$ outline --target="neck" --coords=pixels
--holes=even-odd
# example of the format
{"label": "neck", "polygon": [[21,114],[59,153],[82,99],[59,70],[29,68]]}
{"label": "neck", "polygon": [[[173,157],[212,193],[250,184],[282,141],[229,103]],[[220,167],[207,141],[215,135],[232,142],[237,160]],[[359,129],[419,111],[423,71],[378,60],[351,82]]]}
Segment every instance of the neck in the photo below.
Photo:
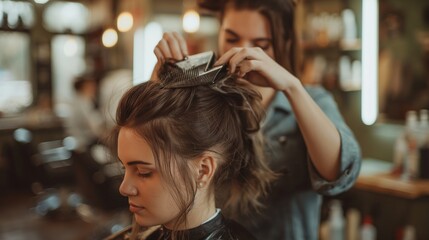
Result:
{"label": "neck", "polygon": [[[204,198],[197,196],[202,194],[197,194],[192,208],[187,215],[186,223],[180,224],[177,228],[177,230],[184,230],[194,228],[199,226],[211,217],[216,213],[215,201],[214,194],[210,194],[210,197],[204,197]],[[175,222],[171,222],[164,225],[166,228],[171,229],[175,228],[174,223]]]}

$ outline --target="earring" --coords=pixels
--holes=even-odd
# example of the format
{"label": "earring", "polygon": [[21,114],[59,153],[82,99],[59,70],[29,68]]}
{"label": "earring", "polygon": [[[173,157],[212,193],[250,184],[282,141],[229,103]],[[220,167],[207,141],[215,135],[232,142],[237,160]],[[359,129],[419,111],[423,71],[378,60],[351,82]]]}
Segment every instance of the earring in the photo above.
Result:
{"label": "earring", "polygon": [[198,182],[197,186],[198,184],[198,188],[200,188],[204,187],[204,183],[202,182]]}

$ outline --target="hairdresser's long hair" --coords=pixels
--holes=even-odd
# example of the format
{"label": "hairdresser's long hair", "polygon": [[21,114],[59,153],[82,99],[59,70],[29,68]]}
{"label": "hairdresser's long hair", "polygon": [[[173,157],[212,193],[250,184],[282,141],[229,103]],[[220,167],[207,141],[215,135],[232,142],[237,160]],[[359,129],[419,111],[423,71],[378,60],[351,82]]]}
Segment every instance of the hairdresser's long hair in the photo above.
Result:
{"label": "hairdresser's long hair", "polygon": [[226,10],[231,7],[238,10],[253,10],[257,11],[267,18],[270,24],[273,41],[274,55],[276,61],[293,74],[299,77],[300,75],[302,53],[295,28],[295,7],[297,0],[198,0],[198,3],[201,8],[207,9],[219,13],[219,16],[221,23]]}
{"label": "hairdresser's long hair", "polygon": [[[162,80],[146,82],[133,87],[122,97],[117,110],[117,134],[122,126],[135,129],[137,133],[147,141],[153,152],[155,159],[155,164],[163,179],[167,184],[180,210],[176,225],[186,223],[186,217],[193,205],[196,192],[196,180],[191,172],[190,160],[197,158],[207,151],[215,152],[219,160],[217,169],[212,179],[210,187],[227,193],[223,208],[242,214],[251,211],[257,211],[261,206],[259,198],[265,195],[270,182],[275,176],[265,162],[260,139],[260,123],[264,115],[261,105],[261,96],[253,90],[239,83],[233,77],[228,77],[213,85],[171,89],[163,88]],[[184,193],[183,186],[187,189]]]}

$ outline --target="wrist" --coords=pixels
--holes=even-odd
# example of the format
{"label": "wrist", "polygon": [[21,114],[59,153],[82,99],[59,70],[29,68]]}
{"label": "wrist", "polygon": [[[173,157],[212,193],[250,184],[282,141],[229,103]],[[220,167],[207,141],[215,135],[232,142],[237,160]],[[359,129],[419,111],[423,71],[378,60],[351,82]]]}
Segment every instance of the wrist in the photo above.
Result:
{"label": "wrist", "polygon": [[295,77],[291,75],[291,78],[287,81],[288,83],[281,91],[289,98],[303,90],[305,90],[300,80]]}

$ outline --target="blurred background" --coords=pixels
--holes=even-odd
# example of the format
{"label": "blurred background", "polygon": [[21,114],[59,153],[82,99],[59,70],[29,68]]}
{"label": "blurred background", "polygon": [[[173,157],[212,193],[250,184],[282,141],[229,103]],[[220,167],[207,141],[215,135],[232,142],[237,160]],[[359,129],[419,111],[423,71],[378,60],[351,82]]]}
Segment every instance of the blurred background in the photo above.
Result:
{"label": "blurred background", "polygon": [[[104,139],[113,125],[114,110],[119,97],[130,86],[148,80],[156,61],[153,49],[165,31],[176,31],[184,36],[191,54],[209,50],[216,51],[219,26],[216,16],[209,12],[197,8],[195,0],[30,0],[24,1],[0,0],[0,239],[100,239],[130,224],[127,202],[118,192],[122,172],[105,143],[93,139]],[[337,217],[344,222],[345,239],[357,239],[353,226],[360,228],[366,224],[372,224],[377,230],[377,239],[429,239],[429,179],[429,122],[428,118],[429,96],[429,2],[415,0],[298,0],[296,17],[303,59],[301,79],[305,85],[322,84],[333,94],[346,121],[354,132],[362,148],[363,164],[360,177],[354,188],[342,195],[324,199],[320,239],[328,239],[326,233]],[[89,93],[91,122],[101,124],[90,127],[94,133],[85,144],[75,135],[73,121],[80,91]],[[412,166],[411,175],[404,166]],[[78,84],[78,80],[92,85]]]}

